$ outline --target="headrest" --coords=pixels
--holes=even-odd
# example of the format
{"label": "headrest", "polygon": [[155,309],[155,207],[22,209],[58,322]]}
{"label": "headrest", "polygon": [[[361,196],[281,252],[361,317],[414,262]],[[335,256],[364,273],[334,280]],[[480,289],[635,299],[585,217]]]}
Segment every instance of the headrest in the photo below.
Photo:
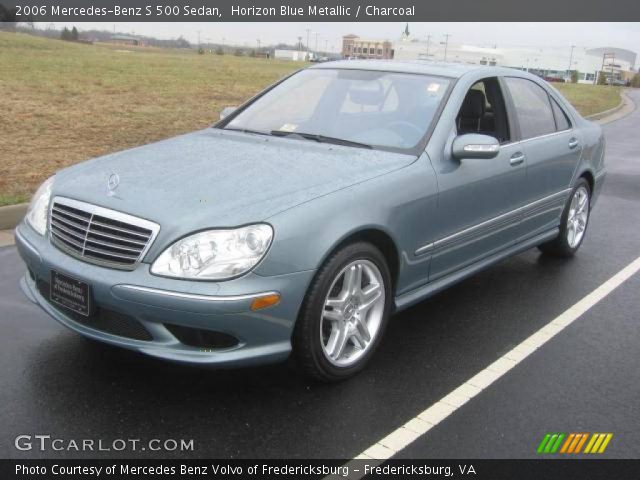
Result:
{"label": "headrest", "polygon": [[382,84],[378,82],[375,89],[369,88],[360,88],[350,89],[348,93],[351,101],[356,104],[361,105],[374,106],[382,104],[384,102],[385,96]]}
{"label": "headrest", "polygon": [[483,92],[479,90],[471,89],[467,93],[461,108],[460,117],[478,119],[484,115],[485,111],[485,96]]}

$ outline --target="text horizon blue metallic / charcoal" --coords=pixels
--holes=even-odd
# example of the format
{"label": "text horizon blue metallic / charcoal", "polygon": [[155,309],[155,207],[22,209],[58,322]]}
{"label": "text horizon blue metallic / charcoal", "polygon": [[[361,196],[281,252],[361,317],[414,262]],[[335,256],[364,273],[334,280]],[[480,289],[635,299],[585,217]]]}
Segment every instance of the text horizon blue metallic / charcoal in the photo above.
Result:
{"label": "text horizon blue metallic / charcoal", "polygon": [[569,258],[579,249],[604,179],[604,139],[599,126],[584,119],[552,86],[527,72],[495,67],[381,61],[345,61],[324,63],[299,71],[271,86],[239,107],[225,109],[219,122],[211,128],[101,157],[61,170],[37,189],[25,219],[15,230],[17,247],[28,268],[20,284],[27,297],[60,323],[84,336],[167,360],[223,367],[279,362],[292,356],[302,371],[322,381],[342,380],[363,369],[379,345],[391,313],[408,307],[502,259],[536,246],[545,253]]}

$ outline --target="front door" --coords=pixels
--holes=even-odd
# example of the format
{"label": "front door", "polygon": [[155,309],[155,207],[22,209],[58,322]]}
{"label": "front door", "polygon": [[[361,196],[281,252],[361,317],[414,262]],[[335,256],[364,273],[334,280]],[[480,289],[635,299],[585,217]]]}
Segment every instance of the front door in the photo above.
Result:
{"label": "front door", "polygon": [[439,186],[437,235],[432,247],[432,259],[429,279],[432,281],[477,262],[514,244],[518,236],[521,217],[519,210],[524,200],[522,193],[526,182],[526,156],[521,144],[513,141],[513,126],[507,117],[507,110],[500,83],[496,78],[489,78],[476,83],[467,94],[456,122],[456,131],[452,135],[452,140],[457,134],[479,133],[497,137],[501,144],[500,153],[494,159],[454,159],[451,154],[451,142],[447,142],[441,162],[434,164]]}

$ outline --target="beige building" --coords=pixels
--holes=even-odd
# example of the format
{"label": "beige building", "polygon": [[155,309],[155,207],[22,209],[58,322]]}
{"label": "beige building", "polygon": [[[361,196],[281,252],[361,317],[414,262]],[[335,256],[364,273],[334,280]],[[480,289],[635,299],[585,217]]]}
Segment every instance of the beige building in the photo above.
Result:
{"label": "beige building", "polygon": [[110,39],[106,42],[114,44],[132,46],[146,46],[146,41],[138,37],[131,36],[125,35],[112,35]]}
{"label": "beige building", "polygon": [[394,55],[392,42],[385,40],[379,40],[362,38],[356,35],[351,34],[343,37],[342,48],[342,58],[372,59],[392,59]]}

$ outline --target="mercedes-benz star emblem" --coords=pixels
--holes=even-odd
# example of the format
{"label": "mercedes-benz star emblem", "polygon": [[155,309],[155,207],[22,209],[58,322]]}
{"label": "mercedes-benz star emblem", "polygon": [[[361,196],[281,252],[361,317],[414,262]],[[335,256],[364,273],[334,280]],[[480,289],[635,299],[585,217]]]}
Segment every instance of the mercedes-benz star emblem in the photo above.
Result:
{"label": "mercedes-benz star emblem", "polygon": [[120,178],[118,174],[114,173],[109,176],[107,183],[108,195],[110,196],[114,195],[115,190],[117,189],[120,183]]}

